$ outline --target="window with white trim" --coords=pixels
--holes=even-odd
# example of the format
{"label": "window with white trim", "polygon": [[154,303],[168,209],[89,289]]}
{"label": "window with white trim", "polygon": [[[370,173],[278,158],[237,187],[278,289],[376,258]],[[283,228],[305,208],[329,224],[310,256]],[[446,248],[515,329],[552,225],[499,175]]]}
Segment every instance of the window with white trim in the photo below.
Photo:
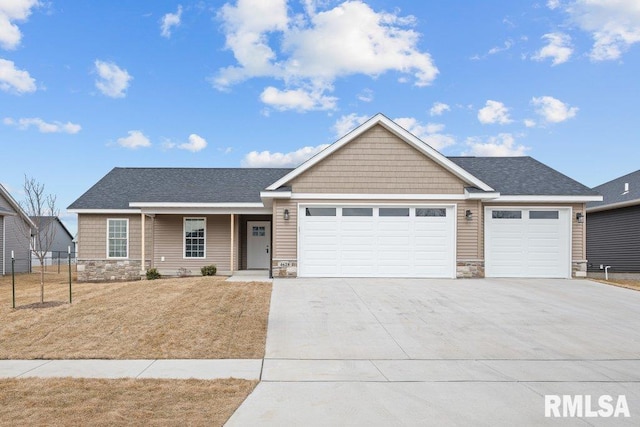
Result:
{"label": "window with white trim", "polygon": [[107,258],[128,258],[128,219],[107,219]]}
{"label": "window with white trim", "polygon": [[205,258],[206,254],[205,250],[206,244],[206,218],[184,218],[184,258]]}

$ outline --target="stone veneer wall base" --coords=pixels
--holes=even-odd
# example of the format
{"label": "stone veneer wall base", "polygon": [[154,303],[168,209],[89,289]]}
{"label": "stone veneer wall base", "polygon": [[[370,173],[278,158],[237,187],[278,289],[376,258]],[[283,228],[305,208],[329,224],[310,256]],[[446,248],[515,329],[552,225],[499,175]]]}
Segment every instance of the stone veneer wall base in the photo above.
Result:
{"label": "stone veneer wall base", "polygon": [[96,282],[119,281],[132,281],[141,279],[142,264],[140,260],[84,260],[80,259],[77,263],[78,282]]}

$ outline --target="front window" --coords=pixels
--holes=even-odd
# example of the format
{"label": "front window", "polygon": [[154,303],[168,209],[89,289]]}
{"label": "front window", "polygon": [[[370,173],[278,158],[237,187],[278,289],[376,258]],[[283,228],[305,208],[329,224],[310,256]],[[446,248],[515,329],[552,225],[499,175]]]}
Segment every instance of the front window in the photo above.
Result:
{"label": "front window", "polygon": [[184,221],[184,258],[205,258],[206,230],[206,222],[205,218],[185,218]]}
{"label": "front window", "polygon": [[108,219],[108,229],[107,244],[108,258],[127,258],[128,254],[128,219]]}

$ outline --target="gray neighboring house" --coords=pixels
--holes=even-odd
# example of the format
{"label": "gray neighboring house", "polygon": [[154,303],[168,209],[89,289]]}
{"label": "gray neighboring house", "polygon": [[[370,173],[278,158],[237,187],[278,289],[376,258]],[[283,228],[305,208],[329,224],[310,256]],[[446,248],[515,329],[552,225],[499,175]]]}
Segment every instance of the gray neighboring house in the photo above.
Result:
{"label": "gray neighboring house", "polygon": [[30,247],[31,239],[22,230],[28,229],[35,230],[35,225],[26,214],[15,199],[11,196],[7,190],[0,183],[0,275],[11,274],[11,253],[13,250],[16,261],[15,264],[15,272],[30,272]]}
{"label": "gray neighboring house", "polygon": [[240,270],[263,269],[278,277],[408,277],[431,278],[498,277],[586,277],[585,229],[584,218],[586,202],[603,200],[594,190],[529,157],[447,157],[380,113],[294,169],[115,168],[68,207],[78,215],[78,277],[80,281],[137,279],[148,267],[155,267],[163,274],[174,274],[183,267],[198,275],[202,266],[216,263],[220,275]]}
{"label": "gray neighboring house", "polygon": [[[75,248],[74,237],[69,231],[59,217],[55,216],[42,216],[38,217],[29,217],[37,226],[38,224],[40,230],[45,230],[49,227],[52,226],[56,228],[55,236],[47,255],[48,263],[54,263],[59,259],[67,260],[69,248],[71,249],[72,258],[75,254]],[[39,260],[34,255],[33,258],[32,265],[39,265]],[[39,240],[36,237],[35,242],[36,247]]]}
{"label": "gray neighboring house", "polygon": [[588,271],[589,275],[595,277],[604,277],[604,268],[609,267],[608,272],[610,277],[640,279],[640,170],[620,177],[593,188],[604,197],[602,202],[591,202],[587,204],[587,247]]}

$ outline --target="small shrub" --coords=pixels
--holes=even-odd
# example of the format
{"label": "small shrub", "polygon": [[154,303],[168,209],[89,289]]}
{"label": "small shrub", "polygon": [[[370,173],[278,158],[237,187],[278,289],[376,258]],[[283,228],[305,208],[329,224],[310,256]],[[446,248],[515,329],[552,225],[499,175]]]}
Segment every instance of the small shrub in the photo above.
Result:
{"label": "small shrub", "polygon": [[201,268],[201,272],[202,276],[212,276],[216,275],[217,269],[218,268],[214,265],[209,265]]}
{"label": "small shrub", "polygon": [[161,275],[156,268],[151,268],[146,271],[146,276],[147,280],[151,280],[160,279],[161,277]]}
{"label": "small shrub", "polygon": [[178,277],[187,277],[191,275],[191,271],[183,267],[182,267],[178,269],[177,272]]}

